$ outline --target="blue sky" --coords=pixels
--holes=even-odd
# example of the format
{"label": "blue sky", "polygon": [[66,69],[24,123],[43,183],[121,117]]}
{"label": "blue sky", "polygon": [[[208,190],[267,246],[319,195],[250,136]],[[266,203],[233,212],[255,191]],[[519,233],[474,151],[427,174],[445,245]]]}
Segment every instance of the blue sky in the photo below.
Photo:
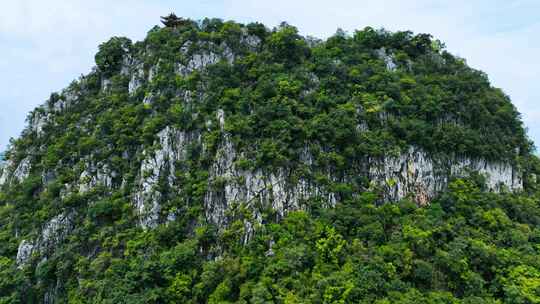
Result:
{"label": "blue sky", "polygon": [[171,12],[194,19],[215,17],[243,22],[259,21],[273,27],[283,20],[298,27],[302,34],[324,38],[334,33],[338,27],[350,32],[367,26],[382,27],[391,30],[407,30],[430,33],[445,42],[451,52],[465,58],[470,65],[487,73],[494,86],[502,88],[511,98],[522,114],[530,136],[536,143],[540,143],[540,91],[537,84],[540,78],[540,1],[534,0],[453,0],[411,0],[407,1],[389,0],[335,0],[331,1],[311,0],[201,0],[195,1],[143,0],[69,0],[11,0],[0,5],[0,151],[6,148],[10,137],[17,137],[25,125],[25,119],[28,112],[46,100],[51,92],[60,90],[80,75],[88,73],[94,64],[93,58],[99,44],[112,36],[126,36],[134,40],[141,40],[150,28],[159,23],[159,16]]}

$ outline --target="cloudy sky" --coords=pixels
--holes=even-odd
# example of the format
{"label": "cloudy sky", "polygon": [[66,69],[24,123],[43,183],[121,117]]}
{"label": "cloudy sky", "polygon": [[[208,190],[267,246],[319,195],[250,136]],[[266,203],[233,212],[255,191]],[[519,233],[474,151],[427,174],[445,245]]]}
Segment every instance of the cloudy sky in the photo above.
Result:
{"label": "cloudy sky", "polygon": [[27,113],[47,99],[51,92],[60,90],[80,75],[88,73],[94,64],[93,58],[98,44],[113,36],[126,36],[134,40],[141,40],[150,28],[159,23],[159,16],[173,11],[178,15],[193,18],[216,17],[244,22],[259,21],[273,27],[283,20],[298,27],[303,34],[324,38],[334,33],[338,27],[350,32],[367,26],[382,27],[391,30],[407,30],[430,33],[445,42],[451,52],[465,58],[470,66],[487,72],[494,86],[500,87],[510,96],[522,115],[531,138],[540,143],[540,91],[537,87],[540,71],[540,0],[412,0],[407,1],[389,0],[224,0],[113,0],[4,0],[0,7],[0,151],[6,148],[10,137],[17,137],[24,126]]}

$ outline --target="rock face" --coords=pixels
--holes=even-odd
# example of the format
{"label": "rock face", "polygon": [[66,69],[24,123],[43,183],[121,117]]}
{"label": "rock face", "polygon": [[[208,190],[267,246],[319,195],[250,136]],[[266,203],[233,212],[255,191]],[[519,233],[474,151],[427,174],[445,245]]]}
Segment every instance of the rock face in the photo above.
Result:
{"label": "rock face", "polygon": [[490,191],[499,192],[505,189],[512,191],[517,191],[523,188],[522,176],[517,169],[507,163],[497,162],[491,162],[481,159],[475,159],[460,157],[443,160],[432,157],[420,148],[410,147],[408,151],[396,157],[389,156],[382,159],[371,159],[369,177],[374,184],[383,189],[384,201],[395,201],[410,196],[420,205],[425,205],[441,191],[447,187],[449,180],[452,176],[466,176],[472,172],[476,172],[486,177],[486,185]]}
{"label": "rock face", "polygon": [[[207,219],[219,227],[225,227],[228,222],[227,214],[231,207],[243,206],[250,210],[253,217],[250,222],[246,222],[247,239],[252,231],[252,225],[262,223],[262,213],[265,208],[271,208],[279,218],[283,217],[287,212],[304,208],[309,199],[319,197],[327,202],[328,207],[332,207],[337,201],[335,194],[330,192],[323,187],[301,177],[294,181],[292,169],[280,168],[271,172],[259,169],[254,170],[241,168],[237,162],[243,156],[237,153],[229,138],[225,136],[224,141],[217,153],[216,159],[210,170],[209,185],[204,201],[205,210]],[[305,153],[302,162],[309,166],[312,162],[309,154]]]}
{"label": "rock face", "polygon": [[395,62],[393,55],[388,53],[386,49],[384,47],[382,48],[377,50],[376,53],[379,58],[383,60],[386,66],[387,70],[391,71],[395,71],[397,67],[397,65]]}
{"label": "rock face", "polygon": [[51,251],[69,235],[73,228],[73,220],[74,214],[67,214],[63,213],[54,217],[44,225],[39,236],[34,241],[22,240],[18,248],[17,259],[17,265],[24,265],[30,258],[34,252],[38,253],[42,255]]}
{"label": "rock face", "polygon": [[136,63],[132,66],[134,66],[134,70],[131,76],[128,86],[128,91],[131,95],[132,94],[144,83],[144,71],[143,64],[141,63]]}
{"label": "rock face", "polygon": [[[194,71],[199,71],[210,65],[218,63],[222,59],[231,64],[234,60],[235,56],[231,49],[225,44],[218,46],[212,44],[208,44],[203,46],[203,50],[189,56],[189,60],[185,63],[179,63],[176,69],[178,75],[186,76],[190,74]],[[191,45],[192,44],[187,43],[182,49],[183,52],[186,56]]]}
{"label": "rock face", "polygon": [[482,159],[473,159],[462,157],[451,163],[451,175],[462,175],[468,171],[477,172],[486,177],[486,185],[490,191],[499,192],[503,190],[518,191],[523,190],[523,178],[522,173],[509,163],[501,162],[492,162]]}
{"label": "rock face", "polygon": [[89,165],[81,174],[79,178],[79,193],[84,193],[99,185],[109,188],[113,188],[113,178],[116,177],[116,172],[114,172],[109,168],[107,164],[98,164],[96,165]]}
{"label": "rock face", "polygon": [[17,164],[15,164],[12,160],[8,160],[0,165],[0,186],[12,181],[21,182],[29,176],[31,168],[31,161],[30,157],[26,157]]}
{"label": "rock face", "polygon": [[[265,208],[272,208],[278,217],[283,217],[288,211],[302,209],[310,199],[321,199],[330,207],[336,204],[338,200],[337,194],[307,178],[294,176],[293,168],[277,168],[271,172],[260,169],[245,169],[237,162],[245,157],[236,150],[228,134],[224,132],[222,142],[213,158],[214,160],[209,170],[208,186],[204,201],[205,214],[208,221],[214,223],[219,227],[226,227],[230,220],[229,214],[232,209],[242,206],[251,212],[252,217],[246,230],[251,232],[251,226],[262,222],[262,213]],[[426,205],[440,192],[446,188],[452,176],[467,176],[473,171],[485,176],[487,188],[491,191],[498,192],[505,190],[518,191],[523,187],[521,173],[510,164],[463,157],[448,159],[437,158],[417,147],[411,147],[406,151],[397,156],[388,156],[381,159],[368,159],[367,172],[357,172],[360,176],[367,175],[372,185],[381,190],[381,200],[385,202],[396,201],[409,197],[420,205]],[[158,134],[157,150],[143,153],[147,156],[141,165],[139,190],[134,196],[134,204],[140,215],[140,224],[145,228],[155,227],[159,222],[160,202],[162,196],[159,190],[160,180],[174,191],[182,191],[175,184],[175,164],[186,160],[189,145],[201,145],[200,137],[167,127]],[[310,168],[314,163],[307,148],[300,159],[301,164]],[[218,109],[216,116],[222,130],[225,120],[225,113]],[[329,174],[329,180],[338,181],[337,177]]]}
{"label": "rock face", "polygon": [[26,263],[30,258],[31,257],[34,246],[32,243],[25,240],[22,240],[18,248],[17,257],[16,256],[16,261],[18,265],[22,265]]}
{"label": "rock face", "polygon": [[7,183],[9,177],[9,173],[10,167],[11,167],[13,166],[13,162],[9,160],[1,163],[0,164],[0,187]]}
{"label": "rock face", "polygon": [[[189,146],[200,142],[200,136],[195,133],[189,133],[177,130],[171,127],[167,127],[158,133],[158,140],[156,144],[159,147],[154,151],[144,151],[145,158],[142,163],[140,170],[140,180],[138,186],[138,190],[134,195],[134,204],[140,216],[140,225],[145,228],[155,227],[158,223],[160,208],[160,202],[162,195],[159,186],[161,180],[169,187],[174,187],[176,166],[177,163],[186,160]],[[175,189],[176,192],[182,189]]]}

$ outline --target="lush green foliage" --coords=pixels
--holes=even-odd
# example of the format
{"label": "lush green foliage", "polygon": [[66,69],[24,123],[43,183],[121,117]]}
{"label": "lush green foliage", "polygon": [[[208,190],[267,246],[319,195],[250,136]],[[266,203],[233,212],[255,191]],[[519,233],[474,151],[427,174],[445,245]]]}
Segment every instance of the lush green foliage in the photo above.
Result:
{"label": "lush green foliage", "polygon": [[102,73],[107,76],[110,76],[115,73],[119,72],[122,62],[124,55],[128,53],[131,46],[131,42],[129,39],[122,37],[115,37],[107,42],[100,45],[99,50],[95,57],[95,59],[97,66]]}
{"label": "lush green foliage", "polygon": [[[187,236],[183,220],[145,232],[126,226],[130,219],[122,209],[128,207],[120,201],[111,200],[98,203],[88,213],[86,223],[53,258],[38,264],[34,274],[27,273],[42,283],[59,279],[68,283],[63,291],[71,303],[376,303],[502,303],[538,303],[540,299],[540,207],[537,195],[526,196],[485,194],[472,181],[456,180],[451,185],[451,190],[425,209],[407,201],[377,206],[372,203],[375,196],[366,193],[357,199],[343,202],[330,209],[322,208],[309,213],[301,211],[290,213],[282,222],[261,227],[249,245],[242,244],[243,225],[233,223],[219,238],[211,227],[203,226]],[[13,261],[2,257],[0,269],[3,273],[0,289],[6,291],[7,303],[22,301],[30,302],[43,291],[34,288],[35,294],[29,293],[21,271],[13,272]],[[218,243],[225,251],[217,260],[208,257],[208,247]],[[101,250],[90,256],[83,254],[89,243],[99,242]]]}
{"label": "lush green foliage", "polygon": [[[503,91],[491,87],[486,75],[467,66],[464,60],[447,53],[441,43],[424,34],[366,29],[347,35],[340,31],[325,41],[303,38],[292,25],[283,24],[272,31],[257,23],[246,25],[209,19],[172,28],[153,28],[144,41],[133,44],[127,38],[114,38],[100,46],[96,58],[97,70],[72,83],[68,89],[78,100],[59,113],[38,107],[29,117],[44,115],[48,120],[41,135],[29,127],[6,154],[13,163],[29,157],[33,165],[28,178],[3,187],[0,192],[0,303],[38,303],[52,292],[60,303],[501,303],[540,303],[540,218],[539,189],[533,174],[540,172],[539,160],[530,155],[531,147],[515,108]],[[510,162],[520,166],[525,173],[526,192],[519,194],[487,194],[477,181],[459,179],[427,208],[419,208],[407,200],[378,206],[378,194],[370,190],[368,179],[355,171],[373,157],[397,152],[413,144],[442,157],[461,155]],[[333,209],[322,198],[307,202],[304,211],[294,211],[281,220],[273,210],[267,210],[251,241],[246,244],[244,220],[252,215],[240,205],[230,212],[228,227],[218,227],[204,218],[203,198],[206,193],[212,154],[223,140],[226,131],[242,156],[237,165],[246,168],[289,168],[295,175],[317,181],[339,194],[339,201]],[[131,198],[145,151],[157,149],[156,134],[167,126],[200,133],[205,146],[189,146],[187,160],[174,165],[179,191],[160,180],[162,218],[174,212],[176,219],[145,232],[139,225]],[[22,239],[35,239],[46,222],[58,214],[73,214],[74,230],[52,250],[34,255],[24,267],[16,267],[17,247]],[[86,167],[104,163],[113,173],[110,188],[98,186],[83,194],[67,186],[76,183]],[[178,63],[187,64],[193,55],[205,51],[226,53],[229,49],[235,56],[230,62],[224,59],[188,75],[177,73]],[[140,63],[146,80],[130,95],[128,87],[130,71],[121,70],[131,61]],[[307,170],[298,160],[306,146],[312,152],[317,170]],[[48,103],[70,102],[66,92],[52,95]],[[327,178],[326,171],[353,181],[347,184]],[[226,117],[222,131],[215,115],[222,108]],[[246,43],[246,35],[261,43]]]}

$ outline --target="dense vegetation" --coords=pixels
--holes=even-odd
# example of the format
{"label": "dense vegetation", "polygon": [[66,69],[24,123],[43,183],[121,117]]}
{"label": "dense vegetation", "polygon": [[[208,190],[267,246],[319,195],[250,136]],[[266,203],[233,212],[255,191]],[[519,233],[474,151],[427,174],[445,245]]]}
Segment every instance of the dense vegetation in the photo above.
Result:
{"label": "dense vegetation", "polygon": [[[332,209],[320,209],[310,213],[300,211],[290,213],[281,223],[266,225],[248,245],[244,246],[239,239],[243,225],[234,223],[219,237],[225,253],[217,259],[208,259],[205,248],[218,241],[210,227],[201,227],[191,236],[185,235],[185,225],[182,221],[147,232],[127,227],[133,219],[120,211],[129,207],[113,201],[90,210],[85,224],[70,241],[70,245],[60,248],[53,258],[30,270],[13,272],[13,261],[4,256],[0,261],[0,286],[6,303],[30,303],[42,293],[45,285],[60,280],[67,283],[62,291],[71,303],[383,303],[540,303],[540,208],[537,195],[523,196],[486,194],[472,181],[456,180],[451,186],[451,190],[426,208],[420,208],[408,201],[380,206],[373,205],[373,196],[367,193],[357,200],[343,202]],[[82,256],[77,253],[88,246],[88,242],[100,242],[101,250],[93,256]],[[32,290],[28,289],[29,277],[34,278]]]}
{"label": "dense vegetation", "polygon": [[[32,168],[26,179],[5,184],[0,190],[0,303],[108,303],[540,303],[540,194],[535,177],[540,168],[515,107],[501,90],[491,87],[486,75],[444,50],[444,45],[426,34],[365,29],[349,35],[340,31],[325,41],[300,36],[295,27],[285,24],[271,30],[258,23],[245,25],[208,18],[201,22],[186,21],[176,27],[153,28],[144,41],[135,43],[118,36],[99,46],[95,71],[72,83],[66,92],[52,94],[47,106],[36,109],[28,118],[32,122],[36,115],[50,119],[40,132],[29,126],[12,145],[6,156],[13,164],[31,158]],[[231,215],[227,227],[218,227],[204,217],[203,197],[207,188],[211,156],[222,141],[226,131],[237,149],[243,153],[242,166],[249,168],[289,168],[322,183],[339,194],[339,201],[332,209],[322,200],[308,201],[304,210],[292,211],[282,219],[268,209],[250,241],[246,243],[244,220],[252,216],[240,207]],[[422,209],[408,199],[383,206],[365,176],[346,183],[325,178],[321,171],[328,170],[341,177],[354,175],[358,165],[371,158],[402,151],[412,144],[441,156],[464,155],[512,163],[524,172],[524,193],[486,193],[480,176],[454,180],[447,191]],[[175,219],[149,230],[140,228],[131,198],[145,151],[156,149],[156,134],[167,126],[201,133],[205,148],[190,145],[188,159],[175,167],[182,191],[177,193],[162,181],[162,216],[174,211]],[[17,249],[22,239],[35,239],[49,220],[60,213],[73,214],[74,229],[51,250],[34,255],[26,265],[16,265]],[[114,174],[110,188],[100,185],[84,193],[70,188],[89,164],[105,163]],[[184,75],[176,70],[179,63],[187,63],[191,55],[210,49],[235,56]],[[152,78],[129,94],[130,72],[123,69],[136,60]],[[307,145],[321,172],[305,172],[297,161]],[[223,131],[216,122],[216,110],[223,109],[226,117]],[[56,112],[49,110],[62,102],[70,105]],[[259,43],[246,43],[246,35]]]}

